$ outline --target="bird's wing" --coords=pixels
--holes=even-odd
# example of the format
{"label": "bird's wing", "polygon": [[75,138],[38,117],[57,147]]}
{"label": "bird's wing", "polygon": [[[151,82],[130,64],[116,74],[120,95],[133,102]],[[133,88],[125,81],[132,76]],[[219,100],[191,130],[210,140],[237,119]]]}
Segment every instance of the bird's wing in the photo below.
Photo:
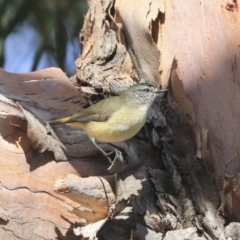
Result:
{"label": "bird's wing", "polygon": [[101,122],[102,121],[106,121],[113,113],[117,111],[121,108],[123,104],[122,99],[121,99],[117,96],[115,97],[113,97],[105,99],[87,108],[82,111],[75,114],[70,117],[67,122],[80,122],[97,121]]}

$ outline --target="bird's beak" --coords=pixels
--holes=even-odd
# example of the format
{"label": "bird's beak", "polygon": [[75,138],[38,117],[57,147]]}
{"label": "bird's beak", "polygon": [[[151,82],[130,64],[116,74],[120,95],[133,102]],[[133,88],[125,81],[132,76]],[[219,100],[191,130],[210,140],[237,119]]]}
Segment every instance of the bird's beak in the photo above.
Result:
{"label": "bird's beak", "polygon": [[155,89],[154,93],[155,91],[155,93],[159,93],[168,91],[168,89]]}

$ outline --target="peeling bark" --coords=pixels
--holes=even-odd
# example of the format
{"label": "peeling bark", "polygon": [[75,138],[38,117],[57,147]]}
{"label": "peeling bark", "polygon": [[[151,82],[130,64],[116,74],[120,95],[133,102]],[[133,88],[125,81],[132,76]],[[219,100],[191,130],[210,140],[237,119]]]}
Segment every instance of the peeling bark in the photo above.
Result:
{"label": "peeling bark", "polygon": [[[211,2],[175,1],[150,1],[146,2],[118,0],[93,1],[88,0],[89,8],[81,34],[82,54],[76,61],[76,74],[70,81],[60,70],[53,68],[26,74],[13,74],[0,70],[0,77],[0,131],[1,135],[0,142],[1,155],[0,168],[5,170],[1,172],[0,217],[0,233],[3,239],[97,239],[216,239],[239,238],[240,226],[235,221],[239,221],[239,158],[238,153],[239,133],[238,129],[239,107],[238,80],[240,76],[239,65],[239,31],[233,31],[239,24],[237,3]],[[143,130],[135,137],[117,146],[121,148],[128,163],[115,174],[107,173],[108,163],[93,145],[84,132],[64,126],[57,127],[49,132],[44,130],[40,123],[78,111],[88,104],[86,98],[91,102],[116,94],[143,79],[157,86],[168,87],[169,91],[163,100],[157,98],[149,112],[148,121]],[[42,144],[50,133],[54,138],[54,131],[64,145],[67,161],[63,161],[64,157],[57,158],[55,152]],[[113,146],[100,144],[105,151],[113,150]],[[35,129],[39,129],[43,137],[36,138]],[[17,101],[21,106],[17,105],[9,98]],[[33,141],[41,154],[32,145]],[[57,164],[54,160],[60,160]]]}

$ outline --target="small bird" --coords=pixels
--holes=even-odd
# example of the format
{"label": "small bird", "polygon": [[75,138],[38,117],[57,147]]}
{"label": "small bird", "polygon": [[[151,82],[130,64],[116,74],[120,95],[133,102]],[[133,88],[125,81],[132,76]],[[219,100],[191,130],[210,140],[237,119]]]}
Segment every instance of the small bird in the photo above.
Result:
{"label": "small bird", "polygon": [[152,85],[148,83],[140,83],[134,85],[127,90],[121,93],[120,96],[114,96],[103,100],[69,117],[66,117],[55,120],[49,122],[50,125],[66,124],[72,127],[84,130],[91,139],[96,147],[106,156],[104,151],[96,144],[95,140],[106,143],[111,143],[124,141],[131,138],[139,132],[145,123],[146,121],[148,111],[152,104],[155,98],[159,93],[167,91],[167,89],[157,89]]}

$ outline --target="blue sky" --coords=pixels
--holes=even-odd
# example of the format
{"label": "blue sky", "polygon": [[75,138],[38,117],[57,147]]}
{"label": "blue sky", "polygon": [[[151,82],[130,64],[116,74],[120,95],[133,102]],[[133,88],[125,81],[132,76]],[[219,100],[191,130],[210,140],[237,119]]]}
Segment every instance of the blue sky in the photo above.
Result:
{"label": "blue sky", "polygon": [[[36,53],[39,45],[40,45],[42,40],[41,37],[35,29],[29,24],[25,22],[15,29],[15,31],[8,36],[5,41],[4,47],[5,55],[5,63],[3,67],[6,71],[13,72],[27,72],[31,71],[32,66],[34,59]],[[66,58],[65,65],[66,70],[69,75],[73,75],[75,72],[75,65],[74,63],[76,59],[80,54],[80,48],[79,39],[78,37],[68,42],[67,47],[67,54]],[[39,64],[38,63],[37,69],[43,69],[49,67],[57,66],[55,59],[49,53],[44,53],[41,57]]]}

